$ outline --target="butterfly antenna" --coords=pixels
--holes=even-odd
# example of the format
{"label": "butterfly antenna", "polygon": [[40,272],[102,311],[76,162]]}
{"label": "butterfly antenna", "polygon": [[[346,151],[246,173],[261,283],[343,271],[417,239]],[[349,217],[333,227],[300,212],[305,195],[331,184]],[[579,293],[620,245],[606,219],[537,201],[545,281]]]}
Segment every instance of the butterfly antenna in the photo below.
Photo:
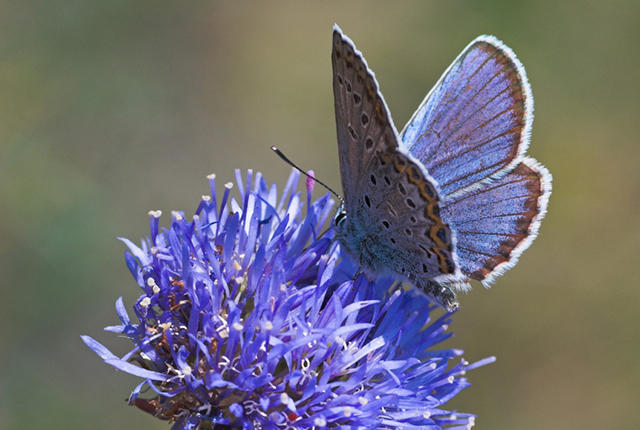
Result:
{"label": "butterfly antenna", "polygon": [[343,198],[338,194],[330,187],[324,183],[313,176],[310,175],[291,161],[275,146],[271,146],[271,149],[285,162],[303,174],[307,177],[313,180],[319,184],[324,187],[334,195],[336,196],[340,203],[344,202]]}

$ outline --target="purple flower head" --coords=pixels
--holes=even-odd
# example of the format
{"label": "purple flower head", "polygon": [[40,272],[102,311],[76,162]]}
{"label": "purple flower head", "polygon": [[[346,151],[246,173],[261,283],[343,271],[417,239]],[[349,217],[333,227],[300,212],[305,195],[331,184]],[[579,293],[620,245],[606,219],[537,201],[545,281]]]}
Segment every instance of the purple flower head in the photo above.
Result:
{"label": "purple flower head", "polygon": [[150,211],[150,236],[138,246],[124,238],[126,264],[143,292],[133,307],[135,318],[129,316],[121,298],[115,302],[120,324],[105,329],[128,336],[135,347],[121,358],[90,337],[83,335],[83,341],[109,365],[141,378],[141,383],[131,392],[130,403],[162,419],[172,421],[175,429],[239,428],[253,429],[390,428],[469,428],[474,423],[474,415],[447,411],[445,403],[468,385],[464,372],[494,360],[490,358],[471,364],[460,358],[461,350],[432,348],[447,338],[452,313],[434,319],[432,313],[437,307],[416,290],[393,289],[391,280],[369,281],[363,274],[354,278],[354,264],[341,253],[331,230],[321,233],[334,204],[327,195],[309,204],[303,216],[303,198],[296,192],[299,174],[293,171],[279,199],[274,185],[268,187],[262,177],[249,171],[244,182],[237,172],[238,201],[231,197],[232,183],[226,184],[222,197],[215,193],[215,175],[210,175],[211,196],[204,196],[191,220],[181,212],[173,212],[170,228],[159,229],[160,211]]}

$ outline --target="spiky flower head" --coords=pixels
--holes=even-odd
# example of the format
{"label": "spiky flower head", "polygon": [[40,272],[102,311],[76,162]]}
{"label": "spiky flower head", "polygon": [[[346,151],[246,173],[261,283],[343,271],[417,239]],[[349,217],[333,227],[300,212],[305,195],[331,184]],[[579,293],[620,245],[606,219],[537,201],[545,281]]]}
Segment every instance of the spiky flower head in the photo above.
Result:
{"label": "spiky flower head", "polygon": [[170,227],[159,229],[160,211],[150,211],[150,236],[139,246],[124,238],[126,264],[143,292],[133,307],[135,318],[130,318],[120,297],[115,306],[121,323],[105,330],[127,335],[135,347],[121,358],[90,337],[83,335],[83,341],[109,365],[143,379],[130,395],[129,402],[161,419],[172,421],[175,429],[239,428],[254,429],[316,429],[343,426],[351,428],[467,428],[473,425],[474,415],[447,411],[445,403],[468,385],[464,372],[494,359],[490,358],[471,365],[462,359],[460,350],[432,348],[449,337],[450,313],[433,320],[434,305],[416,291],[393,288],[390,280],[368,280],[363,274],[354,278],[354,267],[332,239],[332,231],[320,232],[333,209],[329,195],[311,202],[312,181],[307,181],[307,208],[296,189],[299,175],[293,171],[279,200],[275,185],[268,187],[262,177],[249,171],[245,182],[237,172],[238,201],[231,197],[232,183],[226,184],[219,200],[215,190],[215,175],[209,175],[211,196],[203,196],[194,216],[189,219],[181,212],[173,212]]}

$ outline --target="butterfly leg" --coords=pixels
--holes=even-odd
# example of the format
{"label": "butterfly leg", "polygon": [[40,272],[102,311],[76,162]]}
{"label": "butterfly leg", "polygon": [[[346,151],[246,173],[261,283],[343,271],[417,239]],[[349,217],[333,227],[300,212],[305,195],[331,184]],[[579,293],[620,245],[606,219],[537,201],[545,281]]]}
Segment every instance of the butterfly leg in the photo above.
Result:
{"label": "butterfly leg", "polygon": [[436,303],[449,312],[453,312],[457,310],[460,304],[456,300],[455,293],[448,287],[439,283],[431,281],[427,281],[424,283],[416,285],[420,289]]}
{"label": "butterfly leg", "polygon": [[357,270],[353,276],[352,280],[355,282],[357,278],[358,278],[361,273],[363,273],[362,269],[362,265],[359,265]]}

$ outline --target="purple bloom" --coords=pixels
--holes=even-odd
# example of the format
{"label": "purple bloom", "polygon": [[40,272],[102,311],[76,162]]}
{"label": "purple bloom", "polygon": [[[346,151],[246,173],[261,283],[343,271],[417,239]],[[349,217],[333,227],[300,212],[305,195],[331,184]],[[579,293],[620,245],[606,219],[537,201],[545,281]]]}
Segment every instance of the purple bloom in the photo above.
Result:
{"label": "purple bloom", "polygon": [[173,421],[175,429],[235,428],[258,429],[305,429],[343,426],[358,428],[467,428],[473,425],[474,415],[446,411],[445,403],[468,385],[464,372],[494,360],[490,358],[471,365],[459,357],[463,351],[431,348],[452,335],[446,332],[452,314],[432,319],[432,311],[438,308],[416,290],[393,289],[391,280],[369,281],[363,274],[354,279],[354,264],[341,253],[331,230],[321,233],[334,204],[327,195],[313,202],[308,195],[306,215],[302,215],[304,203],[296,189],[299,176],[294,170],[279,200],[274,185],[268,188],[262,177],[249,171],[245,183],[237,172],[238,201],[230,197],[232,184],[227,184],[220,201],[216,195],[214,174],[209,177],[212,196],[204,196],[192,220],[175,211],[169,229],[159,229],[159,211],[150,212],[150,235],[140,247],[127,240],[126,264],[143,292],[133,308],[136,318],[130,319],[121,298],[115,304],[121,323],[105,330],[128,335],[135,347],[123,357],[117,357],[91,337],[83,336],[83,341],[109,365],[143,379],[130,395],[130,403],[162,419]]}

